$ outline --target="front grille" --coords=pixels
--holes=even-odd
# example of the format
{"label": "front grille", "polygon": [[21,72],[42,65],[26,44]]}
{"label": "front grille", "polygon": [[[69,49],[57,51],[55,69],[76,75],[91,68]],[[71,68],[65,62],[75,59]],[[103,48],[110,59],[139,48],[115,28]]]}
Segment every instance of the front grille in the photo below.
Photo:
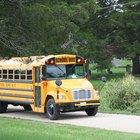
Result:
{"label": "front grille", "polygon": [[72,99],[75,100],[88,100],[92,98],[92,90],[90,89],[75,89],[77,90],[72,90]]}

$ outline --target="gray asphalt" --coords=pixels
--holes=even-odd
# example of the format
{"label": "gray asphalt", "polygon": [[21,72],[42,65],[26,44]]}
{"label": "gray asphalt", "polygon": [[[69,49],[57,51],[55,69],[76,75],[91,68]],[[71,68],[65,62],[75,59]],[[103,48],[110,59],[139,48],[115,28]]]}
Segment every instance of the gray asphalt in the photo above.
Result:
{"label": "gray asphalt", "polygon": [[140,116],[127,115],[113,114],[98,113],[96,116],[92,117],[87,116],[85,112],[77,112],[65,113],[61,114],[60,119],[55,121],[52,121],[47,118],[46,117],[43,113],[27,112],[21,107],[19,105],[18,107],[8,106],[8,110],[7,113],[0,114],[0,117],[18,118],[22,119],[38,121],[45,122],[50,122],[54,123],[67,124],[81,126],[97,128],[105,129],[110,130],[115,130],[125,132],[139,133],[140,135]]}

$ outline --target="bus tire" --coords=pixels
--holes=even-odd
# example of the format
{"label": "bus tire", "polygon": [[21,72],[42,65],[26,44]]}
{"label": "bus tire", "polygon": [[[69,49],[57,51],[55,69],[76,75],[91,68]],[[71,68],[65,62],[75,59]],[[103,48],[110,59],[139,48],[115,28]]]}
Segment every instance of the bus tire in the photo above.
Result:
{"label": "bus tire", "polygon": [[85,109],[86,114],[89,116],[95,116],[96,115],[98,111],[98,107],[93,107],[95,108],[89,108]]}
{"label": "bus tire", "polygon": [[51,120],[57,120],[59,118],[60,112],[54,100],[54,98],[53,100],[52,98],[48,100],[46,104],[46,113],[47,117]]}
{"label": "bus tire", "polygon": [[0,100],[0,113],[4,113],[8,110],[7,109],[8,104],[4,102],[1,102]]}
{"label": "bus tire", "polygon": [[23,107],[25,111],[31,111],[32,109],[30,105],[24,105]]}

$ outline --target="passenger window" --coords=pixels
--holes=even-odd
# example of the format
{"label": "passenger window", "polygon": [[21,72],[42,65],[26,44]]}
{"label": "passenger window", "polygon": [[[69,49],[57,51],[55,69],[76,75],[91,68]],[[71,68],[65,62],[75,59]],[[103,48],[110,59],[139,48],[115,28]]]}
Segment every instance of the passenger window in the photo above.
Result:
{"label": "passenger window", "polygon": [[32,70],[27,70],[27,75],[32,74]]}
{"label": "passenger window", "polygon": [[14,71],[14,79],[19,79],[19,71],[20,70],[16,69]]}
{"label": "passenger window", "polygon": [[1,74],[2,70],[0,69],[0,79],[1,77],[2,72]]}
{"label": "passenger window", "polygon": [[9,76],[8,77],[9,79],[13,79],[13,70],[9,69],[8,72]]}
{"label": "passenger window", "polygon": [[4,72],[2,73],[7,75],[7,70],[4,69],[3,71]]}
{"label": "passenger window", "polygon": [[32,80],[32,70],[27,70],[27,80]]}
{"label": "passenger window", "polygon": [[25,69],[21,69],[20,71],[21,77],[21,79],[26,79],[26,70]]}
{"label": "passenger window", "polygon": [[7,79],[7,69],[3,69],[3,79]]}
{"label": "passenger window", "polygon": [[12,74],[13,76],[13,70],[9,70],[9,72],[10,76]]}

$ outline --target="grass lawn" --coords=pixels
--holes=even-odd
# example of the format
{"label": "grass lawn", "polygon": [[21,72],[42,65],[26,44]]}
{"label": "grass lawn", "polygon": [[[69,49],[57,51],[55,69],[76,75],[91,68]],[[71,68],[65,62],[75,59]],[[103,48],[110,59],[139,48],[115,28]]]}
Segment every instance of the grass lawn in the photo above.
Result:
{"label": "grass lawn", "polygon": [[0,118],[0,140],[44,140],[139,140],[140,138],[140,134],[128,133],[121,132],[115,131],[111,131],[99,129],[89,128],[85,127],[81,127],[69,125],[63,125],[51,123],[46,123],[31,121],[20,120],[16,119],[4,118]]}
{"label": "grass lawn", "polygon": [[120,63],[120,67],[115,67],[114,65],[111,69],[112,73],[113,72],[112,74],[107,74],[104,70],[101,74],[100,70],[98,73],[96,69],[95,71],[94,68],[93,64],[90,64],[91,74],[91,80],[90,78],[91,83],[95,86],[93,87],[97,87],[97,88],[101,86],[102,87],[101,77],[103,76],[107,77],[107,81],[110,81],[111,79],[115,79],[124,77],[125,75],[126,69],[126,65],[131,65],[132,67],[132,61],[130,60],[121,60]]}
{"label": "grass lawn", "polygon": [[101,83],[102,85],[101,77],[104,76],[107,78],[107,82],[108,81],[112,79],[121,78],[125,75],[125,68],[123,67],[117,67],[119,68],[114,67],[110,70],[114,73],[110,74],[108,74],[104,72],[103,73],[95,71],[95,70],[92,71],[92,75],[90,80],[95,87],[97,86],[98,87]]}

